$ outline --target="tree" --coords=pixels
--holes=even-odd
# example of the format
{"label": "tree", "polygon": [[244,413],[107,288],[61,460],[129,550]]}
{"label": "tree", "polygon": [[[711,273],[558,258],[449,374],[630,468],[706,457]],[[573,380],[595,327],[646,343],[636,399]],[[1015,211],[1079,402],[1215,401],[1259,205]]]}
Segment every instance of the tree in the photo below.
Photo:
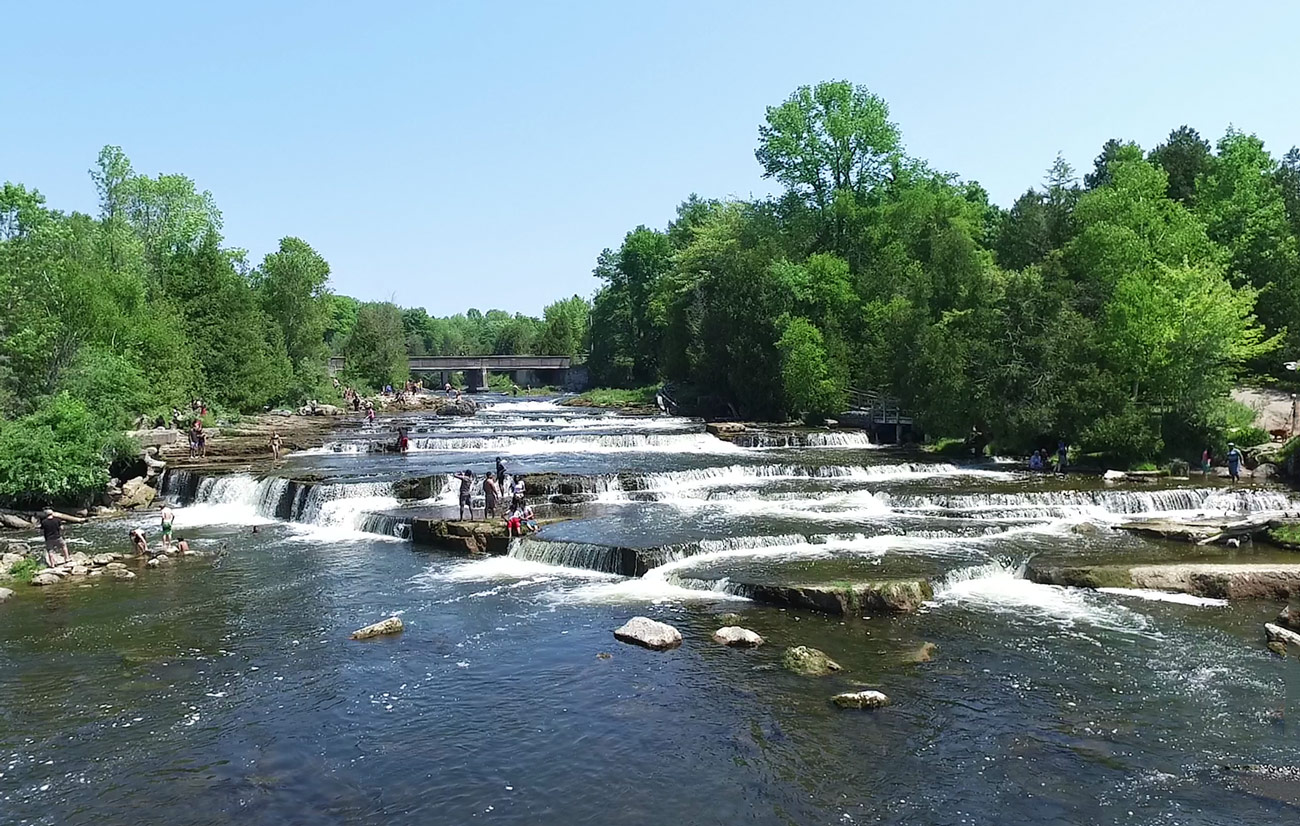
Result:
{"label": "tree", "polygon": [[391,302],[367,302],[359,306],[355,324],[343,349],[347,372],[361,383],[378,388],[388,385],[401,385],[409,374],[401,310]]}
{"label": "tree", "polygon": [[799,87],[781,106],[768,107],[756,156],[764,171],[764,176],[780,181],[793,193],[820,209],[828,208],[839,191],[863,194],[886,180],[901,155],[899,130],[890,120],[887,103],[863,86],[854,86],[844,80]]}
{"label": "tree", "polygon": [[587,337],[591,306],[587,300],[575,295],[570,298],[557,301],[545,307],[543,317],[543,328],[537,344],[538,355],[575,356],[584,349]]}
{"label": "tree", "polygon": [[1112,138],[1106,141],[1101,152],[1094,161],[1094,170],[1086,175],[1084,179],[1085,189],[1090,190],[1110,183],[1110,165],[1117,160],[1138,158],[1142,157],[1141,148],[1135,143]]}
{"label": "tree", "polygon": [[1164,169],[1168,177],[1168,197],[1189,206],[1194,203],[1197,179],[1208,170],[1212,161],[1210,144],[1201,138],[1198,132],[1184,124],[1171,132],[1166,142],[1155,147],[1149,155],[1149,160]]}
{"label": "tree", "polygon": [[311,388],[324,376],[324,364],[327,352],[324,338],[330,309],[328,301],[329,264],[309,245],[300,239],[288,237],[280,241],[278,251],[266,255],[260,268],[254,273],[253,282],[264,311],[279,327],[287,355],[301,384]]}
{"label": "tree", "polygon": [[786,316],[780,325],[782,334],[776,345],[781,355],[781,374],[787,409],[800,413],[809,424],[820,424],[826,417],[844,410],[844,392],[831,378],[822,333],[806,319]]}

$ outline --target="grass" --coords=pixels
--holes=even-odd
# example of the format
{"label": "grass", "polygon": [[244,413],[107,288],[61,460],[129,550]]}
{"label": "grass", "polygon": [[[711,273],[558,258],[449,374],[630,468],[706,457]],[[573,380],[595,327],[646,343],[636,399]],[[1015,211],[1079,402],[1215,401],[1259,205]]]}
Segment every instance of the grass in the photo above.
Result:
{"label": "grass", "polygon": [[659,388],[656,384],[640,388],[628,389],[601,388],[590,390],[565,403],[574,406],[584,406],[614,408],[638,408],[655,406],[655,398]]}
{"label": "grass", "polygon": [[1300,547],[1300,523],[1286,523],[1270,530],[1268,533],[1269,538],[1276,543],[1285,546],[1296,546]]}
{"label": "grass", "polygon": [[44,566],[34,558],[28,557],[10,566],[9,575],[14,581],[23,584],[29,584],[34,576],[35,572]]}
{"label": "grass", "polygon": [[936,439],[933,443],[926,445],[924,449],[939,456],[958,458],[964,457],[969,458],[970,452],[964,439],[943,437]]}

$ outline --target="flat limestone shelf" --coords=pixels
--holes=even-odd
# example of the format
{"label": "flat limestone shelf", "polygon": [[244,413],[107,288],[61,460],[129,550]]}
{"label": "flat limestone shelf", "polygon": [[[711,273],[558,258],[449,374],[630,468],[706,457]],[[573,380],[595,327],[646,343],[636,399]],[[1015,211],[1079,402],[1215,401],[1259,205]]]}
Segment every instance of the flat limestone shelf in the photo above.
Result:
{"label": "flat limestone shelf", "polygon": [[1283,599],[1300,595],[1300,564],[1232,563],[1177,563],[1152,565],[1038,566],[1031,563],[1026,569],[1026,577],[1036,583],[1089,588],[1114,587],[1151,589],[1185,593],[1197,596],[1225,599]]}
{"label": "flat limestone shelf", "polygon": [[[509,552],[510,537],[503,520],[491,520],[471,521],[418,518],[411,522],[411,539],[414,544],[460,554],[485,554],[503,555]],[[566,520],[563,518],[537,519],[539,528]]]}
{"label": "flat limestone shelf", "polygon": [[[728,577],[726,591],[764,604],[815,611],[837,616],[859,616],[914,612],[933,595],[929,581],[924,579],[892,579],[869,581],[841,581],[811,584],[784,584],[765,582],[747,582]],[[699,582],[706,583],[712,581],[706,579]],[[722,583],[720,578],[712,582]]]}
{"label": "flat limestone shelf", "polygon": [[1278,511],[1257,513],[1246,517],[1199,518],[1182,520],[1160,518],[1133,520],[1122,523],[1116,527],[1132,532],[1167,539],[1206,544],[1235,537],[1260,535],[1285,520],[1297,518],[1295,513]]}

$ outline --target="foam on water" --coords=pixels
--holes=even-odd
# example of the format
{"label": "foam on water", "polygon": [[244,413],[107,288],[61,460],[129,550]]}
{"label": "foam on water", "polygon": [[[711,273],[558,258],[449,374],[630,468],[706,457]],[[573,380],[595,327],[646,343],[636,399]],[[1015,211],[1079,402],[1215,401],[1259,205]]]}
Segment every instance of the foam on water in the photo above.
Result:
{"label": "foam on water", "polygon": [[420,575],[419,580],[423,582],[487,582],[531,579],[540,576],[560,577],[584,580],[601,580],[622,579],[616,575],[589,569],[564,567],[505,555],[491,557],[456,564],[449,567],[437,566]]}
{"label": "foam on water", "polygon": [[485,405],[483,409],[487,412],[495,413],[500,412],[527,413],[564,413],[567,409],[553,401],[524,401],[522,402],[502,402]]}
{"label": "foam on water", "polygon": [[1095,590],[1100,593],[1146,600],[1202,607],[1227,607],[1230,603],[1225,599],[1201,597],[1188,594],[1147,589],[1102,587]]}
{"label": "foam on water", "polygon": [[432,438],[418,437],[411,439],[411,450],[418,452],[487,452],[509,455],[526,455],[568,453],[607,453],[630,452],[675,453],[706,453],[715,454],[742,453],[743,449],[705,433],[663,434],[634,434],[578,435],[561,434],[549,437],[502,436]]}
{"label": "foam on water", "polygon": [[1023,578],[1024,566],[994,561],[983,565],[957,570],[935,584],[934,601],[939,604],[1012,615],[1014,621],[1053,625],[1065,628],[1088,626],[1129,634],[1145,632],[1149,624],[1148,618],[1123,606],[1101,601],[1090,591],[1035,583]]}

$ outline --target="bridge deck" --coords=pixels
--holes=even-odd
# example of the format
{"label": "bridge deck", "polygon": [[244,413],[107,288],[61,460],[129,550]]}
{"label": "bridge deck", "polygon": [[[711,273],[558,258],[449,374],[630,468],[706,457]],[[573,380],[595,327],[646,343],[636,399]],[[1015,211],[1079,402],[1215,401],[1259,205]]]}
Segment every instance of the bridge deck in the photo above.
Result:
{"label": "bridge deck", "polygon": [[[499,371],[524,370],[561,370],[570,368],[572,359],[563,356],[499,355],[492,356],[418,356],[408,358],[409,369],[413,371],[439,371],[454,372],[480,370]],[[330,357],[329,364],[330,370],[336,372],[342,369],[345,363],[344,357]]]}

